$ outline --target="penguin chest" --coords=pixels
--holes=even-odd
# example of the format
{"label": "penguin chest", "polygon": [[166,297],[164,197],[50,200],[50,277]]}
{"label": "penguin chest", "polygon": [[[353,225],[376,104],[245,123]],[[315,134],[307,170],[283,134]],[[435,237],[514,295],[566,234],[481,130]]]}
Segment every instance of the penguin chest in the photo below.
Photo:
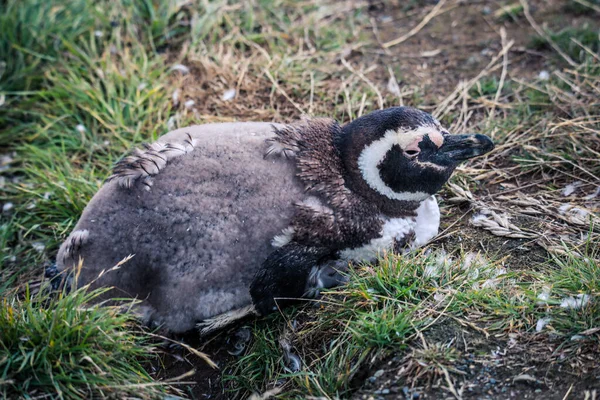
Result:
{"label": "penguin chest", "polygon": [[413,250],[426,244],[438,234],[440,221],[440,212],[435,196],[431,196],[422,202],[417,211],[416,217],[396,218],[382,218],[383,224],[379,237],[373,239],[360,247],[345,249],[340,252],[339,257],[344,260],[370,262],[376,260],[377,257],[388,251],[405,249],[409,250]]}

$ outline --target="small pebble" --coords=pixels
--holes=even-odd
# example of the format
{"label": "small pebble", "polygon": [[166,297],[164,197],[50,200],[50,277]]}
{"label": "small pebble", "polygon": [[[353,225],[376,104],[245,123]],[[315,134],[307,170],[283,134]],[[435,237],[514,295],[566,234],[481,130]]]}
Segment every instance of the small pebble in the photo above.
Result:
{"label": "small pebble", "polygon": [[497,382],[495,379],[491,378],[489,381],[490,384],[495,385]]}
{"label": "small pebble", "polygon": [[168,119],[167,124],[167,129],[169,130],[173,130],[176,128],[177,124],[177,120],[175,116],[172,116]]}
{"label": "small pebble", "polygon": [[44,252],[45,246],[43,243],[40,242],[35,242],[31,244],[34,249],[40,253]]}
{"label": "small pebble", "polygon": [[9,202],[8,202],[4,204],[2,210],[5,214],[6,213],[13,209],[14,207],[13,203]]}
{"label": "small pebble", "polygon": [[377,378],[381,377],[384,373],[384,370],[379,370],[375,372],[373,376],[376,378]]}
{"label": "small pebble", "polygon": [[290,361],[288,365],[288,369],[292,372],[294,373],[300,371],[302,368],[302,362],[300,358],[296,355],[294,354],[290,354]]}
{"label": "small pebble", "polygon": [[[0,156],[0,165],[4,167],[4,166],[8,166],[10,164],[14,161],[14,159],[11,155],[7,154],[5,154]],[[12,154],[15,155],[15,153]]]}
{"label": "small pebble", "polygon": [[541,393],[542,391],[542,389],[537,389],[536,388],[535,393]]}
{"label": "small pebble", "polygon": [[184,65],[180,64],[175,64],[177,65],[173,65],[170,69],[170,71],[177,71],[184,75],[188,74],[190,71],[188,67]]}
{"label": "small pebble", "polygon": [[274,386],[278,387],[282,386],[286,384],[287,380],[282,378],[283,379],[280,379],[276,381],[276,385]]}
{"label": "small pebble", "polygon": [[222,100],[227,101],[229,101],[236,97],[236,89],[229,89],[223,93]]}
{"label": "small pebble", "polygon": [[550,77],[550,75],[548,71],[542,70],[544,71],[540,71],[538,78],[541,80],[548,80]]}

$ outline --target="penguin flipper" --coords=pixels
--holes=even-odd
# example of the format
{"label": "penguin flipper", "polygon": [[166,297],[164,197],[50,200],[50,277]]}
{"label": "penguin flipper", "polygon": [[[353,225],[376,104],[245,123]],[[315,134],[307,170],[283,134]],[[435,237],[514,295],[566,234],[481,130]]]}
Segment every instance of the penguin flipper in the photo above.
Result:
{"label": "penguin flipper", "polygon": [[311,247],[292,242],[272,252],[263,263],[250,285],[250,292],[256,311],[261,315],[266,315],[303,297],[314,297],[319,288],[336,286],[343,282],[343,277],[332,269],[334,253],[329,249],[322,247]]}

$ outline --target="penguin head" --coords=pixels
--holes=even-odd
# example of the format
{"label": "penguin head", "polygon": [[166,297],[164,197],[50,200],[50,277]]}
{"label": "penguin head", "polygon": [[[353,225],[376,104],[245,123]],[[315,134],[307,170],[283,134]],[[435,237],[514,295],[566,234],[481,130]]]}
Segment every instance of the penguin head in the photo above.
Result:
{"label": "penguin head", "polygon": [[346,169],[348,185],[353,189],[363,192],[368,191],[368,198],[380,197],[386,201],[419,202],[436,193],[450,177],[457,165],[463,161],[486,153],[492,150],[494,145],[491,139],[482,134],[450,135],[431,114],[409,107],[394,107],[376,111],[359,118],[344,126],[335,143]]}

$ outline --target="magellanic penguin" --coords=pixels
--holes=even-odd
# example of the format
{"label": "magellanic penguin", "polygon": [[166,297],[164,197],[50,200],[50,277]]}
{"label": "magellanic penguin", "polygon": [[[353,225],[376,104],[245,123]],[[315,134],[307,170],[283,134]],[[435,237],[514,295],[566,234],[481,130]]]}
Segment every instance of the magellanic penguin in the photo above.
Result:
{"label": "magellanic penguin", "polygon": [[[203,322],[208,330],[250,313],[264,315],[286,304],[277,298],[313,297],[319,289],[343,283],[348,261],[373,261],[381,251],[392,250],[400,252],[424,245],[438,233],[440,215],[435,195],[461,161],[489,152],[494,146],[489,138],[481,134],[450,135],[433,116],[410,107],[394,107],[370,113],[342,127],[333,118],[304,119],[294,124],[242,123],[208,124],[175,130],[119,161],[109,179],[88,204],[75,228],[60,249],[56,259],[59,270],[71,269],[84,260],[78,283],[113,287],[107,296],[140,298],[139,312],[149,323],[161,325],[173,332],[184,332]],[[119,269],[96,277],[129,255],[135,255]]]}

